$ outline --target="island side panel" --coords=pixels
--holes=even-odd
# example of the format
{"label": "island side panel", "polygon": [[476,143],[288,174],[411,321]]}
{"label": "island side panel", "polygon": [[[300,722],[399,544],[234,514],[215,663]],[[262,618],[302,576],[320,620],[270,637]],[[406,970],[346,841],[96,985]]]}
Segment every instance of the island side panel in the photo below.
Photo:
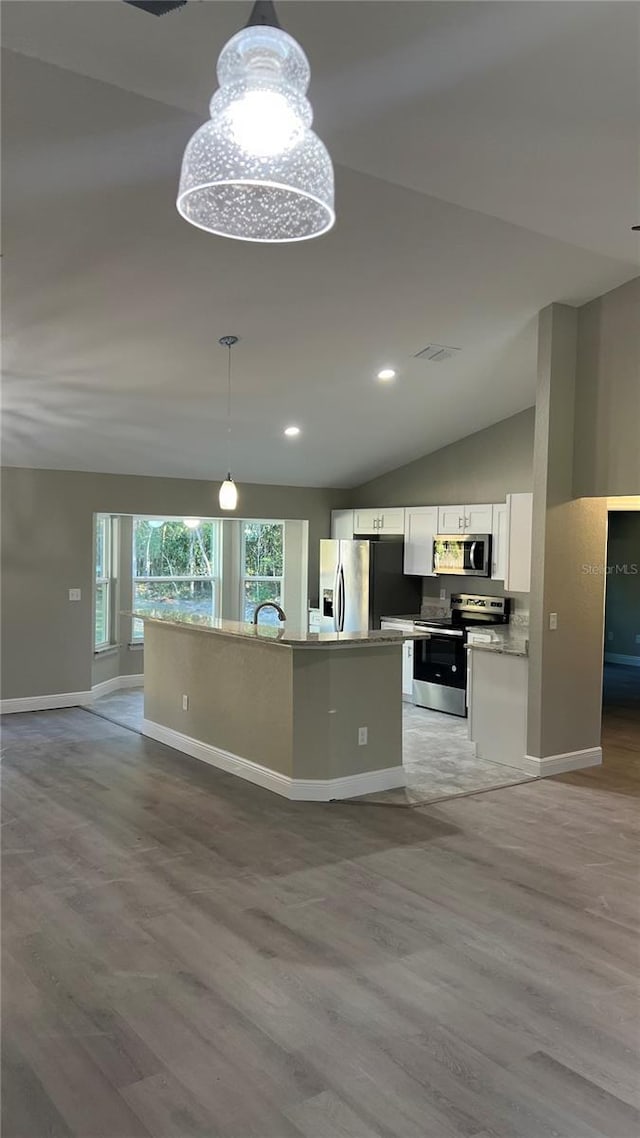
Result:
{"label": "island side panel", "polygon": [[[293,778],[329,779],[402,766],[402,644],[370,645],[355,648],[339,647],[293,651],[294,728],[293,735]],[[358,745],[358,728],[367,726],[368,742],[363,746]]]}
{"label": "island side panel", "polygon": [[[228,637],[191,629],[170,627],[145,621],[145,718],[198,740],[288,776],[292,774],[292,650],[238,637]],[[182,693],[189,695],[189,710],[182,711]]]}

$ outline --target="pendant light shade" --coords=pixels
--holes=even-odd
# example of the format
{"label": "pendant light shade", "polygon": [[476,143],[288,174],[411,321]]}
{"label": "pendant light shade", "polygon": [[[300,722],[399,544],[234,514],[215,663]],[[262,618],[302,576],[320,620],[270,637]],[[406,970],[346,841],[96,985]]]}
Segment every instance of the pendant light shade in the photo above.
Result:
{"label": "pendant light shade", "polygon": [[221,485],[219,493],[219,503],[220,509],[227,511],[232,511],[236,509],[238,501],[238,493],[236,485],[229,472],[226,479]]}
{"label": "pendant light shade", "polygon": [[325,146],[311,129],[312,109],[306,97],[310,76],[308,60],[300,45],[278,26],[273,5],[257,1],[249,25],[232,37],[221,51],[217,68],[219,87],[210,101],[210,120],[197,130],[185,149],[177,201],[178,212],[190,223],[211,233],[246,241],[274,243],[300,241],[319,236],[331,228],[335,220],[333,166]]}

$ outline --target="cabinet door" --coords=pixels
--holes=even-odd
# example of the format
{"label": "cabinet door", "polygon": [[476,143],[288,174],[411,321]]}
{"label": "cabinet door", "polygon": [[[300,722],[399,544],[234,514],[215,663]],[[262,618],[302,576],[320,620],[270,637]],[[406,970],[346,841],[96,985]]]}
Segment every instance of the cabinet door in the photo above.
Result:
{"label": "cabinet door", "polygon": [[491,573],[492,578],[504,581],[506,572],[508,535],[507,531],[508,519],[507,502],[493,505],[491,534],[492,532]]}
{"label": "cabinet door", "polygon": [[532,544],[532,493],[519,493],[507,496],[508,531],[508,547],[505,577],[505,592],[529,592],[530,588]]}
{"label": "cabinet door", "polygon": [[379,512],[380,522],[379,528],[384,534],[401,535],[405,534],[405,510],[402,508],[386,508]]}
{"label": "cabinet door", "polygon": [[433,542],[438,529],[438,507],[416,507],[405,511],[404,573],[410,575],[429,576],[434,575],[433,560]]}
{"label": "cabinet door", "polygon": [[404,642],[403,647],[402,682],[402,692],[403,696],[412,697],[413,693],[413,658],[414,642],[410,640]]}
{"label": "cabinet door", "polygon": [[467,532],[473,534],[483,534],[492,532],[492,522],[493,504],[474,504],[465,506],[465,518],[464,527]]}
{"label": "cabinet door", "polygon": [[375,509],[357,509],[353,511],[354,524],[353,531],[354,534],[373,534],[379,530],[379,521],[383,510]]}
{"label": "cabinet door", "polygon": [[438,507],[438,533],[448,535],[464,532],[464,519],[465,507],[461,505]]}
{"label": "cabinet door", "polygon": [[339,540],[352,540],[354,533],[354,510],[337,510],[331,512],[331,538]]}

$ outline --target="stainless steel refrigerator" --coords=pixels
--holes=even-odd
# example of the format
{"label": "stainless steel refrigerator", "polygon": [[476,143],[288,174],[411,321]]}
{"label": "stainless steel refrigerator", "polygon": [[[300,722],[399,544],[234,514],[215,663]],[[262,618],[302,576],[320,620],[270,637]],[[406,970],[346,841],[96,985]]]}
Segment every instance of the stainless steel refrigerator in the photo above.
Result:
{"label": "stainless steel refrigerator", "polygon": [[420,613],[422,578],[403,575],[404,540],[355,540],[320,540],[320,632],[353,632],[379,628],[381,617],[389,615],[411,615]]}

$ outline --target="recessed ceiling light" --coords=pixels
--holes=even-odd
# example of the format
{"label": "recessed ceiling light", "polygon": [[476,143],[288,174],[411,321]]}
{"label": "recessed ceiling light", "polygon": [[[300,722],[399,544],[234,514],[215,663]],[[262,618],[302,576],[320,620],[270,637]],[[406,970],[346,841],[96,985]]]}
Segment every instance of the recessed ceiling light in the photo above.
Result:
{"label": "recessed ceiling light", "polygon": [[384,368],[377,373],[377,378],[382,381],[388,381],[394,379],[396,376],[396,371],[391,368]]}
{"label": "recessed ceiling light", "polygon": [[285,436],[290,437],[297,437],[300,433],[300,427],[292,425],[285,428],[284,432]]}

